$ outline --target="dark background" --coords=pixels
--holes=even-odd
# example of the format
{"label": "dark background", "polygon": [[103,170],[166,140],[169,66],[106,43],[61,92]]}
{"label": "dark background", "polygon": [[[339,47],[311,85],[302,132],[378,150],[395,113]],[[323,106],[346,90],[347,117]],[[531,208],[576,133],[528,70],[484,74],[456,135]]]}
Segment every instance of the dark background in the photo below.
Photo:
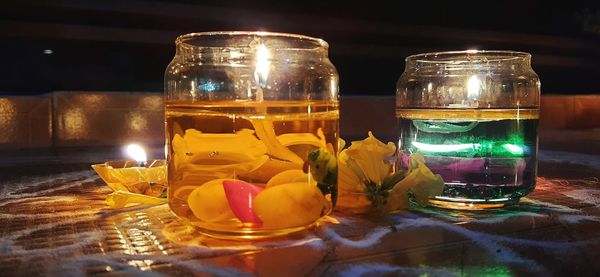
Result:
{"label": "dark background", "polygon": [[0,94],[31,95],[57,90],[136,91],[162,92],[163,71],[175,53],[174,38],[183,33],[220,30],[257,30],[299,33],[322,38],[330,43],[330,57],[341,76],[341,94],[394,95],[396,81],[404,69],[404,58],[411,54],[444,50],[489,49],[519,50],[533,53],[533,69],[541,76],[543,94],[585,94],[600,93],[600,10],[596,1],[585,2],[561,1],[557,4],[546,1],[482,1],[476,2],[454,1],[435,2],[421,1],[411,4],[406,1],[264,1],[259,3],[247,1],[159,1],[121,1],[117,0],[87,1],[68,0],[26,1],[3,1],[0,10]]}

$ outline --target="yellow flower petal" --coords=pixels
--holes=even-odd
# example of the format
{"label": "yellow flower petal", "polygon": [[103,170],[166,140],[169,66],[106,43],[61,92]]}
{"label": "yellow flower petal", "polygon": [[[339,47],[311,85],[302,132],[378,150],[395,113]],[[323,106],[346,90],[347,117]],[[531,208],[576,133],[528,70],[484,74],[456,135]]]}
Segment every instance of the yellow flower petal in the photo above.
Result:
{"label": "yellow flower petal", "polygon": [[268,182],[265,188],[270,188],[279,185],[287,183],[309,183],[309,181],[313,181],[311,182],[316,186],[316,182],[310,178],[308,174],[305,173],[301,170],[287,170],[276,175],[271,178]]}
{"label": "yellow flower petal", "polygon": [[348,163],[352,169],[356,172],[361,171],[365,179],[369,180],[377,185],[381,185],[382,181],[390,174],[391,168],[391,164],[381,159],[375,150],[368,148],[357,151],[353,151],[354,149],[349,149],[348,152],[349,157]]}
{"label": "yellow flower petal", "polygon": [[368,137],[361,141],[354,141],[350,147],[340,153],[341,160],[346,163],[348,167],[352,170],[361,181],[368,180],[378,185],[381,185],[382,181],[390,174],[391,168],[390,160],[392,159],[396,149],[394,144],[391,142],[385,144],[375,138],[371,132],[369,132]]}
{"label": "yellow flower petal", "polygon": [[179,168],[181,164],[184,164],[188,162],[189,158],[189,157],[185,154],[187,150],[187,144],[186,142],[181,135],[177,134],[176,133],[171,142],[172,142],[170,147],[172,147],[173,151],[173,156],[172,156],[175,168]]}
{"label": "yellow flower petal", "polygon": [[181,178],[187,180],[193,178],[197,178],[198,180],[202,180],[218,178],[233,178],[237,175],[242,175],[253,171],[259,168],[270,159],[268,156],[264,155],[256,159],[244,162],[225,164],[185,164],[181,166],[181,171],[182,173]]}
{"label": "yellow flower petal", "polygon": [[372,208],[372,204],[366,196],[364,192],[351,192],[343,190],[338,191],[338,200],[336,206],[337,210],[338,209],[344,210],[345,212],[356,213],[363,213],[368,212]]}
{"label": "yellow flower petal", "polygon": [[321,141],[318,137],[311,133],[287,133],[289,134],[284,134],[277,136],[277,139],[282,145],[287,147],[293,145],[305,144],[312,145],[318,148],[326,147],[326,144]]}
{"label": "yellow flower petal", "polygon": [[389,142],[386,144],[380,141],[369,131],[367,138],[361,141],[353,141],[349,149],[355,148],[358,149],[364,149],[367,147],[371,147],[376,150],[380,153],[382,157],[386,157],[393,156],[395,152],[396,148],[393,142]]}
{"label": "yellow flower petal", "polygon": [[409,171],[407,176],[402,180],[396,184],[390,192],[386,209],[390,210],[403,209],[408,207],[408,192],[412,191],[415,197],[415,199],[421,206],[426,206],[430,197],[441,194],[444,187],[444,182],[439,174],[433,174],[429,168],[425,165],[424,158],[421,154],[411,154],[409,158]]}
{"label": "yellow flower petal", "polygon": [[193,181],[197,183],[203,183],[211,179],[220,178],[232,178],[237,174],[246,174],[259,168],[269,159],[266,153],[267,149],[263,142],[257,139],[252,130],[248,129],[243,129],[233,134],[205,134],[193,129],[187,129],[183,137],[177,134],[173,138],[172,145],[174,152],[174,165],[180,174],[175,179],[188,182]]}
{"label": "yellow flower petal", "polygon": [[416,200],[420,205],[424,206],[428,204],[428,199],[433,196],[440,195],[443,191],[444,185],[444,181],[439,174],[433,174],[429,168],[425,164],[424,158],[422,154],[416,153],[418,154],[412,154],[409,158],[409,162],[410,166],[409,175],[415,175],[415,182],[410,189],[415,196]]}
{"label": "yellow flower petal", "polygon": [[385,211],[389,212],[401,209],[407,209],[409,206],[409,198],[408,190],[409,192],[408,186],[413,183],[415,183],[415,176],[410,175],[395,185],[389,192],[387,202],[385,206]]}
{"label": "yellow flower petal", "polygon": [[[370,203],[365,191],[365,182],[370,182],[380,187],[383,181],[391,175],[392,163],[396,149],[395,145],[390,141],[386,144],[376,139],[370,131],[368,137],[361,141],[354,141],[349,148],[341,151],[338,156],[339,170],[338,180],[339,190],[338,207],[347,210],[361,211],[368,210],[366,203]],[[410,168],[405,178],[400,181],[388,191],[385,208],[387,212],[408,208],[409,203],[408,199],[410,191],[414,194],[418,203],[426,206],[430,197],[441,194],[445,183],[439,175],[435,175],[426,167],[423,156],[419,154],[414,154],[409,157]],[[345,142],[340,139],[339,144],[342,148]]]}
{"label": "yellow flower petal", "polygon": [[193,129],[187,129],[183,139],[184,145],[180,145],[176,135],[173,143],[175,155],[183,155],[187,157],[187,162],[202,164],[218,164],[220,160],[223,163],[242,162],[252,160],[266,154],[267,150],[265,145],[255,137],[251,130],[243,130],[234,134],[205,134]]}
{"label": "yellow flower petal", "polygon": [[293,163],[291,162],[268,158],[269,159],[258,168],[254,170],[244,173],[238,173],[238,176],[245,178],[243,179],[251,180],[251,182],[265,183],[269,181],[272,177],[278,174],[287,170],[302,170],[302,164]]}
{"label": "yellow flower petal", "polygon": [[345,160],[339,159],[338,162],[338,188],[340,191],[357,192],[364,193],[364,185],[361,180],[351,168],[347,164]]}
{"label": "yellow flower petal", "polygon": [[345,146],[346,142],[342,138],[338,138],[338,152],[342,151],[342,150]]}
{"label": "yellow flower petal", "polygon": [[289,149],[280,143],[280,142],[277,138],[272,121],[268,119],[263,119],[259,120],[252,120],[251,122],[255,129],[257,135],[260,139],[267,147],[267,153],[272,156],[278,158],[282,160],[286,160],[295,163],[302,164],[303,160],[297,155]]}

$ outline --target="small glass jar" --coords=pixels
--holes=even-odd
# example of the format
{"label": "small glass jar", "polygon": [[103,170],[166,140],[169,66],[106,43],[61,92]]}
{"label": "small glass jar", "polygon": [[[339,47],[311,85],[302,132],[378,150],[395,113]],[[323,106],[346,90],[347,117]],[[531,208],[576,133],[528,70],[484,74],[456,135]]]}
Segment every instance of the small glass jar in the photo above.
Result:
{"label": "small glass jar", "polygon": [[286,234],[304,229],[313,225],[332,210],[337,194],[337,167],[336,158],[339,129],[338,94],[338,73],[328,57],[328,44],[323,40],[300,35],[263,32],[211,32],[186,34],[177,38],[175,56],[165,72],[166,124],[166,140],[168,167],[169,202],[172,212],[210,236],[233,238],[260,238]]}
{"label": "small glass jar", "polygon": [[425,156],[426,164],[433,172],[441,175],[445,183],[443,194],[431,199],[430,203],[435,206],[458,209],[482,209],[497,208],[517,203],[519,198],[531,192],[536,185],[537,161],[537,132],[540,96],[540,80],[531,67],[531,54],[511,51],[462,51],[419,54],[406,58],[406,67],[397,84],[396,101],[396,114],[399,124],[399,166],[406,166],[407,157],[412,153],[421,153]]}

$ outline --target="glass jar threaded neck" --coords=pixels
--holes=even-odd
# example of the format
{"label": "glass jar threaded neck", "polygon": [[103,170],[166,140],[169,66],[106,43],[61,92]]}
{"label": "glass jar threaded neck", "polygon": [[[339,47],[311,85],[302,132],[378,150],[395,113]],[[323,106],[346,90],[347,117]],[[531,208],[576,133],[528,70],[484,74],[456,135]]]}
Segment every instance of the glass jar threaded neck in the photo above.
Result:
{"label": "glass jar threaded neck", "polygon": [[436,71],[443,70],[512,70],[527,69],[531,67],[531,54],[523,52],[500,50],[467,50],[463,51],[458,51],[436,52],[413,55],[406,58],[406,71],[427,71],[432,70]]}
{"label": "glass jar threaded neck", "polygon": [[257,58],[256,54],[260,47],[264,47],[269,52],[269,59],[278,62],[292,62],[296,60],[318,59],[327,58],[328,44],[324,40],[316,38],[300,35],[283,33],[265,32],[223,31],[225,32],[210,32],[192,33],[180,36],[176,40],[176,55],[188,59],[199,60],[207,62],[223,62],[253,60]]}

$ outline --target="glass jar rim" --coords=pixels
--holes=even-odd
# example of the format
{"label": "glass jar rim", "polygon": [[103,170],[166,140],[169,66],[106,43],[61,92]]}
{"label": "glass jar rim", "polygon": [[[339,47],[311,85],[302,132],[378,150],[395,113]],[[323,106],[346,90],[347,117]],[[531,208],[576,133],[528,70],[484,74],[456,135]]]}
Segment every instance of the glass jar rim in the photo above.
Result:
{"label": "glass jar rim", "polygon": [[[520,61],[526,61],[531,58],[531,54],[526,52],[507,50],[463,50],[461,51],[447,51],[422,53],[409,56],[404,60],[408,63],[435,64],[457,65],[464,64],[471,64],[484,62],[489,63],[502,63]],[[471,59],[468,57],[474,57]]]}
{"label": "glass jar rim", "polygon": [[197,32],[185,34],[178,36],[175,41],[176,45],[180,45],[183,44],[191,47],[210,48],[219,48],[224,46],[210,46],[190,44],[189,41],[198,38],[223,37],[227,36],[234,37],[255,36],[269,38],[290,39],[294,39],[300,41],[307,41],[312,43],[316,47],[294,47],[293,50],[313,50],[321,48],[324,49],[328,49],[329,45],[325,40],[318,38],[298,34],[278,32],[258,31],[209,31],[207,32]]}

